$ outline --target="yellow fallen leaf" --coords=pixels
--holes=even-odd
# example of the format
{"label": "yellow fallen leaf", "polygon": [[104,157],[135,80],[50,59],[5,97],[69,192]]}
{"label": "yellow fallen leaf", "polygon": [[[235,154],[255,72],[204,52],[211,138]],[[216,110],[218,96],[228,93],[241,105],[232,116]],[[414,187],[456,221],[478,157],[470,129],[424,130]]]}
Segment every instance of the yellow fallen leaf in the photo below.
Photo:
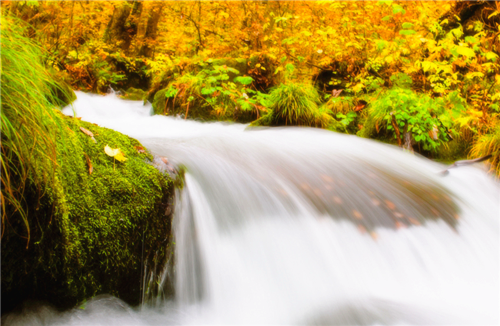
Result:
{"label": "yellow fallen leaf", "polygon": [[118,148],[114,149],[110,148],[107,144],[104,149],[105,153],[109,156],[114,157],[120,152],[120,149]]}
{"label": "yellow fallen leaf", "polygon": [[104,149],[105,153],[109,156],[113,157],[117,160],[123,162],[127,160],[127,158],[125,158],[124,153],[118,148],[114,149],[106,145]]}
{"label": "yellow fallen leaf", "polygon": [[125,158],[123,153],[121,151],[115,155],[114,158],[119,161],[123,162],[127,160],[127,158]]}

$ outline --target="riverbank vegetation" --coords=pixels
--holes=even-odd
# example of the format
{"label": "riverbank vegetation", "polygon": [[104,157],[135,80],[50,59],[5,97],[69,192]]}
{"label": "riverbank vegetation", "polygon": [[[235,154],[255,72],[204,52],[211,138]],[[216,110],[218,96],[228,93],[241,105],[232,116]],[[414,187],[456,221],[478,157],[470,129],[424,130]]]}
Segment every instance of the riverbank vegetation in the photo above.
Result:
{"label": "riverbank vegetation", "polygon": [[[498,162],[497,145],[484,146],[496,141],[495,132],[498,128],[500,81],[499,73],[500,19],[498,2],[399,2],[395,1],[361,2],[320,1],[316,2],[273,2],[144,2],[138,1],[70,2],[20,1],[3,4],[4,11],[21,18],[32,26],[28,34],[45,48],[45,62],[75,89],[104,93],[112,88],[153,102],[155,113],[209,121],[215,120],[249,122],[255,125],[301,125],[314,126],[376,139],[413,149],[429,157],[446,161],[476,155],[493,154]],[[293,88],[304,90],[299,99],[285,98]],[[288,100],[298,100],[297,105],[291,104]]]}
{"label": "riverbank vegetation", "polygon": [[[105,93],[110,87],[153,102],[155,113],[209,121],[215,120],[249,122],[255,125],[307,125],[355,134],[403,146],[432,158],[448,161],[469,156],[492,154],[498,159],[497,147],[484,145],[496,141],[495,132],[498,128],[500,81],[499,68],[500,16],[497,2],[410,2],[384,1],[342,2],[338,1],[292,2],[265,1],[259,2],[145,2],[137,1],[69,2],[21,1],[3,5],[5,11],[31,24],[30,37],[40,43],[46,51],[45,62],[75,89]],[[304,92],[299,98],[287,97],[294,87]]]}

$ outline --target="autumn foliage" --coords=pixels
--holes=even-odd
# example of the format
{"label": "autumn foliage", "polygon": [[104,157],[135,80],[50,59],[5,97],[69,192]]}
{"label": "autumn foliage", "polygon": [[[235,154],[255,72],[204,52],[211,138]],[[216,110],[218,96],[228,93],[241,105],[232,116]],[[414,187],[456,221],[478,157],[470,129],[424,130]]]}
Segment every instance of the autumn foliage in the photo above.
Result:
{"label": "autumn foliage", "polygon": [[321,121],[301,121],[296,124],[316,126],[378,139],[403,146],[406,138],[407,147],[433,157],[448,160],[467,155],[473,147],[472,155],[495,154],[480,138],[492,136],[498,127],[500,88],[499,61],[500,33],[500,10],[498,2],[386,1],[243,1],[239,2],[169,1],[21,1],[1,3],[5,12],[19,17],[31,24],[30,36],[41,44],[46,52],[45,61],[75,88],[96,92],[107,92],[110,87],[125,92],[131,88],[144,90],[144,98],[154,103],[156,113],[208,120],[231,120],[249,122],[271,116],[282,99],[269,95],[272,90],[304,84],[313,86],[319,97],[314,115],[322,116]]}

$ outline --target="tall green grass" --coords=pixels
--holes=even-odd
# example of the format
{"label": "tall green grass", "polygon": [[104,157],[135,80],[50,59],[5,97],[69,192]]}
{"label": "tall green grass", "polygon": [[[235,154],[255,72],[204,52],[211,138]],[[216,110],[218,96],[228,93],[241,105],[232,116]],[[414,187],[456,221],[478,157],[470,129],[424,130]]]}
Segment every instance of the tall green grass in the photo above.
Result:
{"label": "tall green grass", "polygon": [[[59,91],[65,92],[54,82],[42,62],[42,52],[40,48],[24,35],[25,27],[21,20],[5,16],[1,16],[1,125],[2,141],[1,172],[2,236],[8,224],[16,224],[20,222],[8,219],[14,215],[20,217],[25,226],[25,234],[19,234],[29,242],[30,234],[27,216],[27,204],[24,198],[25,188],[28,183],[36,185],[43,181],[47,183],[54,179],[54,167],[56,163],[55,128],[60,128],[59,120],[56,112],[53,108],[56,103],[60,103],[55,93]],[[39,196],[43,196],[43,191],[38,189]]]}
{"label": "tall green grass", "polygon": [[286,125],[303,126],[312,126],[316,127],[327,128],[333,121],[330,110],[324,107],[319,107],[321,100],[319,93],[312,84],[294,83],[289,83],[281,84],[273,89],[269,95],[269,102],[271,103],[269,113],[253,123],[251,125],[265,125],[282,126]]}
{"label": "tall green grass", "polygon": [[500,124],[498,121],[496,125],[493,129],[492,127],[492,132],[488,134],[481,135],[474,144],[470,153],[472,158],[477,158],[492,154],[492,157],[490,160],[491,165],[490,172],[494,173],[498,177],[500,177]]}

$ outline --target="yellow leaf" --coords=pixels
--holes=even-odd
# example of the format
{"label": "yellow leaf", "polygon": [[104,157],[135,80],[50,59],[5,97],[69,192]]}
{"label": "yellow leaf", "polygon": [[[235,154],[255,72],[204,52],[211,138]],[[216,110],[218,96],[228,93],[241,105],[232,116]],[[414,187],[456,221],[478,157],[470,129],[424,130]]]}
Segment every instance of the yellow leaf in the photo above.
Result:
{"label": "yellow leaf", "polygon": [[114,157],[120,152],[120,149],[118,148],[114,149],[110,148],[107,144],[104,149],[105,153],[109,156]]}
{"label": "yellow leaf", "polygon": [[126,159],[121,151],[120,151],[113,157],[117,160],[121,162],[123,162],[127,160],[127,157]]}
{"label": "yellow leaf", "polygon": [[113,149],[106,145],[104,149],[105,153],[109,156],[113,157],[117,160],[121,162],[123,162],[127,160],[124,155],[122,151],[119,148]]}

